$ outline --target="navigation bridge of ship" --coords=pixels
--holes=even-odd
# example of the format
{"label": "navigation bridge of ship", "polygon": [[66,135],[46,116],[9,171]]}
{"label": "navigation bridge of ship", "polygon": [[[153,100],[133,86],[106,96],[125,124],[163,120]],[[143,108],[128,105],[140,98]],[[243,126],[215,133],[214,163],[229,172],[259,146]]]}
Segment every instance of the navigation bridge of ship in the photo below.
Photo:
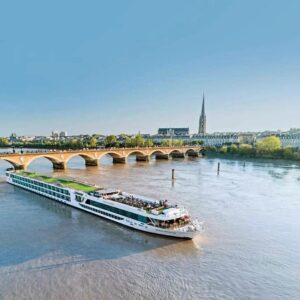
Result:
{"label": "navigation bridge of ship", "polygon": [[158,159],[182,158],[189,156],[197,157],[202,155],[204,148],[199,146],[195,147],[162,147],[140,148],[120,148],[100,149],[78,150],[71,150],[42,152],[10,153],[0,153],[0,160],[4,160],[12,164],[15,169],[26,169],[30,163],[39,158],[45,158],[51,161],[54,169],[66,169],[68,161],[74,157],[78,156],[82,157],[85,161],[86,166],[98,166],[100,159],[105,155],[110,155],[113,159],[113,163],[126,163],[129,156],[134,155],[137,161],[149,161],[152,157]]}

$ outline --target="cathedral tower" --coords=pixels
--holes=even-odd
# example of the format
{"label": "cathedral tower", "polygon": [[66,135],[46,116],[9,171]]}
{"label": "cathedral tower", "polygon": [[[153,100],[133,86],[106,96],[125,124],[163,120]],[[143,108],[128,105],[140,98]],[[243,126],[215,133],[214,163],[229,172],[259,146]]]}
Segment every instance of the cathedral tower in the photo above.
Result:
{"label": "cathedral tower", "polygon": [[199,121],[199,127],[198,134],[206,134],[206,123],[205,106],[205,97],[203,93],[203,96],[202,109]]}

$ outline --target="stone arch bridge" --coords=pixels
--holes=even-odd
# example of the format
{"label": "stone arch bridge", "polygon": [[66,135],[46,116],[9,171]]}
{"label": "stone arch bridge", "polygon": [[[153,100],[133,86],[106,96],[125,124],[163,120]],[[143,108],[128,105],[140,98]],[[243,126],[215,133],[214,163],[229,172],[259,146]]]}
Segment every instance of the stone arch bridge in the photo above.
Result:
{"label": "stone arch bridge", "polygon": [[78,156],[82,157],[85,161],[86,166],[96,166],[99,164],[99,160],[105,155],[110,155],[113,159],[113,163],[127,163],[127,158],[131,155],[135,155],[137,161],[149,161],[153,155],[156,159],[169,159],[173,157],[182,158],[186,156],[192,156],[197,157],[203,155],[204,148],[199,146],[195,147],[184,147],[162,147],[140,148],[120,148],[100,149],[78,150],[69,150],[42,152],[10,153],[0,153],[0,159],[11,163],[15,169],[26,169],[30,163],[39,158],[45,158],[51,161],[54,169],[65,169],[69,160],[74,157]]}

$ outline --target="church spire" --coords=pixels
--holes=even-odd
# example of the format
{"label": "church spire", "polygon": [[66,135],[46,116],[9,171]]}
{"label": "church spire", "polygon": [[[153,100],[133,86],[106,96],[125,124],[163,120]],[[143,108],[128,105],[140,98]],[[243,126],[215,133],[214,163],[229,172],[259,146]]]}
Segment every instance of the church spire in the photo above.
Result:
{"label": "church spire", "polygon": [[205,96],[203,92],[203,95],[202,108],[200,117],[199,122],[199,127],[198,134],[206,134],[206,122],[205,105]]}
{"label": "church spire", "polygon": [[205,96],[203,92],[203,94],[202,109],[201,115],[204,116],[205,116]]}

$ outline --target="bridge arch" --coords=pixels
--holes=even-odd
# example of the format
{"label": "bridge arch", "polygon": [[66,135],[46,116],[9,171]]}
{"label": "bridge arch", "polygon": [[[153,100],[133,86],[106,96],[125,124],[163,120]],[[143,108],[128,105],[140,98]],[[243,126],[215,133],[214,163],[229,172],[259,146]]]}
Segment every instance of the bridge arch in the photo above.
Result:
{"label": "bridge arch", "polygon": [[24,164],[24,168],[27,169],[30,164],[36,160],[41,159],[39,158],[44,158],[51,162],[54,169],[57,167],[55,166],[62,164],[63,162],[51,156],[45,155],[40,155],[36,156],[25,162],[27,163]]}
{"label": "bridge arch", "polygon": [[98,160],[99,160],[106,155],[108,155],[112,157],[113,158],[119,158],[123,157],[118,153],[113,151],[108,151],[104,153],[99,154],[101,155],[99,157],[98,155]]}
{"label": "bridge arch", "polygon": [[75,157],[80,157],[84,159],[85,161],[89,161],[97,159],[97,157],[89,156],[91,155],[84,154],[77,152],[79,153],[75,153],[71,155],[69,155],[65,160],[66,165],[69,161]]}
{"label": "bridge arch", "polygon": [[192,157],[196,157],[200,156],[201,150],[199,149],[196,150],[195,148],[190,148],[185,150],[185,155],[192,156]]}
{"label": "bridge arch", "polygon": [[148,155],[148,154],[140,150],[134,150],[130,151],[128,154],[127,152],[127,157],[131,156],[129,155],[134,155],[143,156]]}
{"label": "bridge arch", "polygon": [[23,168],[22,167],[22,165],[15,162],[15,161],[8,159],[1,158],[1,160],[6,162],[10,164],[15,170]]}
{"label": "bridge arch", "polygon": [[196,149],[190,148],[189,149],[185,149],[185,153],[192,152],[198,152],[194,150]]}
{"label": "bridge arch", "polygon": [[168,154],[166,152],[158,149],[157,149],[153,150],[153,151],[149,153],[149,157],[150,156],[158,154]]}
{"label": "bridge arch", "polygon": [[172,153],[176,153],[180,154],[184,153],[186,152],[183,152],[177,149],[175,149],[169,152],[170,155],[174,154]]}

